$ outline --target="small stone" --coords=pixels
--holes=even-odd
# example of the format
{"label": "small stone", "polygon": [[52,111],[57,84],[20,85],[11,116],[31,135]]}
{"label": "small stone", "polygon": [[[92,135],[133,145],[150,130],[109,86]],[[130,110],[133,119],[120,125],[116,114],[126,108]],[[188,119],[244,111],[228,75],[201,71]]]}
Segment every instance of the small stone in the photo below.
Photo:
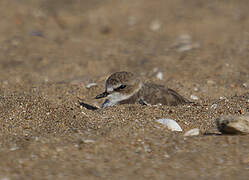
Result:
{"label": "small stone", "polygon": [[193,44],[189,44],[183,45],[179,48],[178,47],[178,52],[182,52],[187,51],[194,49],[199,48],[200,45],[197,43]]}
{"label": "small stone", "polygon": [[222,100],[226,99],[226,97],[222,96],[220,96],[219,99]]}
{"label": "small stone", "polygon": [[83,139],[82,141],[87,144],[88,143],[95,143],[95,141],[90,139]]}
{"label": "small stone", "polygon": [[44,36],[43,32],[34,30],[35,31],[31,31],[30,30],[29,35],[32,36],[44,37]]}
{"label": "small stone", "polygon": [[85,87],[88,89],[94,86],[98,86],[97,85],[96,83],[90,83]]}
{"label": "small stone", "polygon": [[212,85],[216,84],[215,81],[209,79],[208,81],[207,79],[207,84]]}
{"label": "small stone", "polygon": [[198,48],[200,47],[200,44],[196,42],[194,42],[192,41],[192,37],[188,34],[183,34],[179,36],[173,46],[174,47],[175,47],[178,52],[183,52]]}
{"label": "small stone", "polygon": [[195,129],[192,129],[188,131],[183,135],[185,136],[196,136],[200,134],[200,130],[197,128],[193,128]]}
{"label": "small stone", "polygon": [[243,83],[242,86],[246,88],[247,87],[248,87],[247,83]]}
{"label": "small stone", "polygon": [[249,114],[242,116],[234,116],[230,115],[226,116],[222,116],[216,119],[216,124],[219,131],[224,134],[249,134]]}
{"label": "small stone", "polygon": [[153,21],[152,21],[150,25],[150,29],[153,31],[158,31],[161,27],[161,22],[157,20]]}
{"label": "small stone", "polygon": [[20,148],[15,146],[13,147],[12,148],[11,146],[10,151],[14,151],[19,149]]}
{"label": "small stone", "polygon": [[149,153],[153,151],[148,147],[150,146],[144,145],[144,150]]}
{"label": "small stone", "polygon": [[140,148],[139,146],[135,151],[135,153],[140,153],[142,150],[141,146]]}
{"label": "small stone", "polygon": [[177,131],[181,132],[182,130],[182,129],[176,121],[171,119],[159,119],[155,121],[159,123],[160,123],[166,126],[169,130],[173,131]]}
{"label": "small stone", "polygon": [[212,104],[211,107],[212,109],[216,109],[218,105],[216,104]]}
{"label": "small stone", "polygon": [[18,46],[20,44],[20,40],[14,39],[11,41],[11,44],[14,46]]}
{"label": "small stone", "polygon": [[166,158],[170,158],[170,155],[167,153],[165,153],[164,156]]}
{"label": "small stone", "polygon": [[192,95],[189,97],[193,100],[198,100],[199,99],[196,95]]}
{"label": "small stone", "polygon": [[195,92],[199,91],[199,88],[195,87],[194,90]]}
{"label": "small stone", "polygon": [[56,150],[58,152],[62,152],[63,150],[63,148],[57,147]]}

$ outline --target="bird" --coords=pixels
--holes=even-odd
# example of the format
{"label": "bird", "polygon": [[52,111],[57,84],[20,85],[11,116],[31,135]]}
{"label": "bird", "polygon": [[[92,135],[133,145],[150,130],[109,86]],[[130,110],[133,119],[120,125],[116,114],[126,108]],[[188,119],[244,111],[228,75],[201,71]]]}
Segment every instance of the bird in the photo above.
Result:
{"label": "bird", "polygon": [[122,72],[116,72],[110,75],[107,79],[105,85],[105,91],[94,98],[96,99],[107,98],[104,102],[101,107],[104,108],[121,104],[136,104],[136,103],[144,105],[156,105],[158,104],[170,106],[176,106],[182,104],[187,104],[191,103],[191,102],[179,94],[175,91],[169,88],[167,88],[162,85],[150,83],[143,83],[141,79],[132,72],[120,71]]}

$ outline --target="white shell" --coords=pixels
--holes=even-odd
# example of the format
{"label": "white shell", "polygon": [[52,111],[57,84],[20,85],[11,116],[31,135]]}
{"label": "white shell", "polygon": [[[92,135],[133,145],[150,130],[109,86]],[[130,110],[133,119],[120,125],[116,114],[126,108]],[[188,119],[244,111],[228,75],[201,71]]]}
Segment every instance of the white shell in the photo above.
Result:
{"label": "white shell", "polygon": [[196,95],[192,95],[189,97],[193,100],[198,100],[199,99]]}
{"label": "white shell", "polygon": [[176,121],[171,119],[159,119],[155,121],[164,125],[169,129],[172,131],[182,131],[182,129]]}
{"label": "white shell", "polygon": [[83,139],[82,141],[87,144],[88,143],[95,143],[95,141],[90,139]]}
{"label": "white shell", "polygon": [[185,136],[195,136],[199,135],[200,131],[198,128],[193,128],[195,129],[192,129],[188,131],[183,135]]}
{"label": "white shell", "polygon": [[86,85],[86,89],[87,87],[88,89],[94,86],[97,86],[97,83],[88,83],[90,84]]}
{"label": "white shell", "polygon": [[162,72],[158,72],[156,76],[158,79],[162,80],[163,78],[163,73]]}

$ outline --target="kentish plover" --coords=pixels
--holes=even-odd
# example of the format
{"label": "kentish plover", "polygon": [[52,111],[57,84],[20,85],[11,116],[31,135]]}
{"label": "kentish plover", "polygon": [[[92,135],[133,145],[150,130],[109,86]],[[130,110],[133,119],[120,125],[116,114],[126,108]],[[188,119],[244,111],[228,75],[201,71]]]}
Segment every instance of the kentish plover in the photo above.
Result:
{"label": "kentish plover", "polygon": [[154,105],[159,104],[173,106],[181,104],[186,104],[191,102],[186,99],[173,90],[160,85],[149,83],[144,83],[136,76],[132,72],[117,72],[112,74],[106,81],[105,87],[105,91],[101,94],[98,95],[94,98],[98,99],[106,97],[106,101],[102,104],[102,108],[119,104],[131,104],[138,103],[146,105],[151,104],[149,105]]}

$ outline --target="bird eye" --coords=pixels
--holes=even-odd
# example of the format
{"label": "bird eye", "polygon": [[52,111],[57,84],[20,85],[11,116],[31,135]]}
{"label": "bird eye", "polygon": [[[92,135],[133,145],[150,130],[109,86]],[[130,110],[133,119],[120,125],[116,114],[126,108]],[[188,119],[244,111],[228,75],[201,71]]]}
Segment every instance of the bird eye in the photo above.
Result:
{"label": "bird eye", "polygon": [[127,85],[122,85],[118,88],[120,89],[124,89],[126,86]]}
{"label": "bird eye", "polygon": [[126,86],[127,85],[122,85],[120,86],[114,90],[120,90],[125,88]]}

